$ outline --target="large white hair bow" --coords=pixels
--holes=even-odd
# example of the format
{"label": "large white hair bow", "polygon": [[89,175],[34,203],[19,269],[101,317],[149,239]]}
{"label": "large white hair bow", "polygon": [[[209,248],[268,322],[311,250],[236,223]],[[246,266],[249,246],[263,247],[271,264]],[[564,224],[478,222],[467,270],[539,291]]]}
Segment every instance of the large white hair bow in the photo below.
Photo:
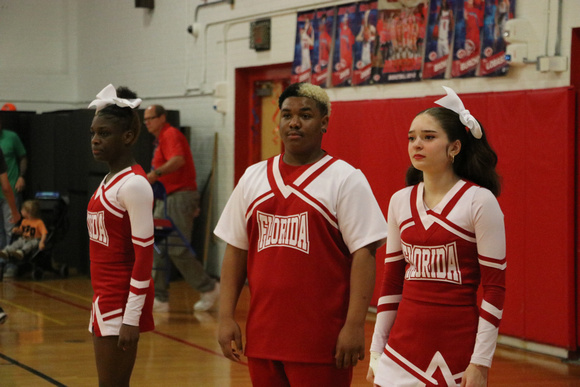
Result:
{"label": "large white hair bow", "polygon": [[482,130],[478,122],[473,115],[470,114],[469,110],[465,109],[465,108],[461,100],[452,88],[442,86],[446,92],[448,94],[434,103],[451,110],[455,112],[459,115],[461,122],[469,129],[471,133],[476,139],[480,139],[482,136]]}
{"label": "large white hair bow", "polygon": [[111,84],[109,84],[95,96],[98,98],[94,100],[89,104],[88,108],[95,107],[97,113],[102,109],[110,105],[114,104],[120,107],[130,107],[134,109],[139,106],[142,101],[140,98],[134,99],[126,99],[117,97],[116,88]]}

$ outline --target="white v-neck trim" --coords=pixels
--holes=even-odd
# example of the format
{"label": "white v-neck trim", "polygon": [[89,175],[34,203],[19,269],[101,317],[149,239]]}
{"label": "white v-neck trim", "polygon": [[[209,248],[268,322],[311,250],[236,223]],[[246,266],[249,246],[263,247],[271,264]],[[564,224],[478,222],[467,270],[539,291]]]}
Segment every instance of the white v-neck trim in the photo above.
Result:
{"label": "white v-neck trim", "polygon": [[425,229],[429,229],[434,222],[435,224],[435,217],[426,213],[430,210],[440,215],[449,202],[466,183],[464,180],[459,180],[445,195],[442,199],[433,209],[429,209],[425,203],[423,199],[424,191],[424,183],[420,182],[418,186],[417,197],[415,205],[419,215],[422,224]]}
{"label": "white v-neck trim", "polygon": [[[277,187],[284,197],[284,198],[288,198],[294,191],[289,185],[285,184],[281,174],[280,167],[280,163],[284,161],[281,160],[281,155],[276,155],[273,161],[273,176]],[[322,158],[313,164],[308,168],[296,179],[291,183],[298,186],[299,186],[309,177],[333,158],[327,154]]]}

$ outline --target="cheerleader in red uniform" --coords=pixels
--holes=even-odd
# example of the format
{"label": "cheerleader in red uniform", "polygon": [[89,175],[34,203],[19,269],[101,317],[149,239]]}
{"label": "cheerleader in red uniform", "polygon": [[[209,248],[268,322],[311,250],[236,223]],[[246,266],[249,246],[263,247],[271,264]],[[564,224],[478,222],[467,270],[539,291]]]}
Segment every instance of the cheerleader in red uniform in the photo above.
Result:
{"label": "cheerleader in red uniform", "polygon": [[[380,387],[443,386],[486,386],[488,370],[491,365],[503,309],[505,293],[505,236],[503,215],[496,198],[501,190],[496,170],[497,156],[490,146],[478,121],[470,114],[454,91],[444,87],[449,95],[435,102],[443,107],[430,108],[418,114],[410,126],[408,150],[412,165],[407,174],[407,187],[395,193],[391,199],[388,212],[388,237],[382,289],[377,308],[377,319],[371,347],[371,364],[367,378]],[[481,283],[484,300],[477,306],[477,291]]]}
{"label": "cheerleader in red uniform", "polygon": [[100,386],[128,386],[135,361],[140,333],[153,330],[152,306],[154,295],[153,283],[151,278],[153,255],[153,193],[144,171],[136,162],[130,150],[138,137],[141,125],[137,113],[133,110],[141,102],[132,91],[126,88],[116,89],[109,84],[88,107],[96,107],[96,113],[90,129],[92,154],[95,159],[107,163],[110,170],[91,198],[88,206],[87,221],[90,242],[91,280],[94,293],[89,330],[93,335],[93,341]]}

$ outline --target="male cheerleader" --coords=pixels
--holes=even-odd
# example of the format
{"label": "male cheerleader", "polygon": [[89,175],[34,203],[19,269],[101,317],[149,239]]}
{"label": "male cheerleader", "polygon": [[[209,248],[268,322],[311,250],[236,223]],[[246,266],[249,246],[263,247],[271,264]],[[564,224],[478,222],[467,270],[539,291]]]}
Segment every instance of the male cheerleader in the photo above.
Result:
{"label": "male cheerleader", "polygon": [[[222,290],[220,304],[218,337],[224,356],[238,362],[243,349],[248,359],[250,375],[254,386],[349,386],[352,378],[352,369],[364,356],[364,321],[374,286],[376,249],[386,241],[386,222],[367,181],[361,171],[326,153],[321,147],[322,138],[328,127],[330,108],[328,96],[321,87],[305,83],[289,85],[279,98],[280,116],[280,134],[283,140],[285,152],[248,168],[232,194],[215,229],[215,234],[227,242],[221,275]],[[234,317],[236,305],[247,276],[251,296],[244,349],[240,327]]]}

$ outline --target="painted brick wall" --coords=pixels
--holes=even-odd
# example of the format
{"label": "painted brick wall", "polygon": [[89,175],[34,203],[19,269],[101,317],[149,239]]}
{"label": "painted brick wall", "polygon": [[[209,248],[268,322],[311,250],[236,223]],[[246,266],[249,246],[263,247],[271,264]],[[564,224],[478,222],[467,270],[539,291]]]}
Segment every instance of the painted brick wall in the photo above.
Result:
{"label": "painted brick wall", "polygon": [[[48,111],[86,106],[107,83],[132,87],[144,100],[144,104],[159,103],[170,109],[180,110],[182,125],[191,127],[191,144],[199,174],[198,183],[203,184],[210,170],[214,133],[219,133],[219,156],[214,214],[216,219],[233,189],[234,109],[233,88],[235,68],[292,62],[296,15],[298,11],[343,4],[349,1],[265,0],[236,0],[233,8],[227,3],[199,7],[197,15],[200,33],[196,38],[187,32],[187,27],[194,24],[197,7],[204,3],[200,0],[157,1],[154,11],[135,8],[133,0],[54,0],[48,1],[26,0],[0,0],[0,103],[13,102],[22,110]],[[329,89],[331,100],[349,100],[399,98],[441,94],[441,85],[445,84],[467,93],[560,87],[569,84],[569,73],[538,73],[533,65],[513,69],[507,76],[499,78],[476,78],[338,89]],[[540,54],[554,55],[557,32],[557,0],[534,1],[522,0],[518,2],[517,17],[527,18],[533,23]],[[249,22],[268,16],[272,21],[272,47],[270,51],[257,53],[249,48]],[[570,57],[570,28],[580,26],[580,1],[564,0],[561,49],[564,56]],[[227,82],[227,111],[226,115],[213,111],[213,93],[216,82]],[[217,242],[211,254],[211,271],[218,273],[224,246]]]}

